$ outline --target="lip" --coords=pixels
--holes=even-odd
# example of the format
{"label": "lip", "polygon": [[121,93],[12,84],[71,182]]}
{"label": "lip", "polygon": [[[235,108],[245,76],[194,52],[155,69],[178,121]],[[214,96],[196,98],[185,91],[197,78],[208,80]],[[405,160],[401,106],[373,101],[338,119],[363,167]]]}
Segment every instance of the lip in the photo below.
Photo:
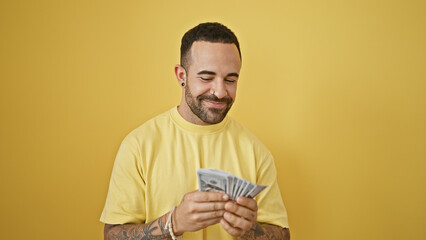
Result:
{"label": "lip", "polygon": [[218,102],[207,100],[203,100],[203,101],[208,107],[221,109],[222,108],[226,107],[226,103],[224,102]]}

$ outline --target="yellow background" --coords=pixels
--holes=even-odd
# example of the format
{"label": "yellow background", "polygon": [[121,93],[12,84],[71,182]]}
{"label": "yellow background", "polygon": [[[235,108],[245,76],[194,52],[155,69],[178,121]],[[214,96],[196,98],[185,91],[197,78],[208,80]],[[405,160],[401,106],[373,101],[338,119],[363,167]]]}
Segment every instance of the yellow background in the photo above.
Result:
{"label": "yellow background", "polygon": [[178,62],[181,35],[190,28],[203,21],[219,21],[231,28],[239,38],[244,58],[237,100],[230,114],[254,132],[274,154],[279,173],[278,178],[289,216],[293,240],[366,240],[397,239],[426,240],[426,4],[424,0],[394,1],[365,0],[283,1],[170,1],[15,1],[0,0],[0,98],[1,102],[0,239],[102,239],[103,225],[98,221],[105,199],[114,157],[121,141],[126,134],[148,119],[178,104],[181,91],[173,74],[174,64]]}

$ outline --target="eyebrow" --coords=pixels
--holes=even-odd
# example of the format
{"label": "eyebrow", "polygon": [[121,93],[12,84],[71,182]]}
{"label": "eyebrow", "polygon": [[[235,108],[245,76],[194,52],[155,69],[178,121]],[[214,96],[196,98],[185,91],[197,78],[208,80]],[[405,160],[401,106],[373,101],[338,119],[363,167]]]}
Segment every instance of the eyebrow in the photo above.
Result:
{"label": "eyebrow", "polygon": [[[216,73],[211,71],[205,70],[203,70],[197,73],[199,75],[205,74],[210,75],[216,75]],[[230,73],[226,75],[229,77],[233,76],[238,78],[239,76],[239,74],[234,72],[235,73]]]}
{"label": "eyebrow", "polygon": [[237,73],[230,73],[226,76],[231,76],[229,77],[233,76],[238,78],[239,76],[239,74]]}
{"label": "eyebrow", "polygon": [[199,72],[198,71],[198,75],[205,74],[212,75],[216,75],[216,73],[211,71],[203,70]]}

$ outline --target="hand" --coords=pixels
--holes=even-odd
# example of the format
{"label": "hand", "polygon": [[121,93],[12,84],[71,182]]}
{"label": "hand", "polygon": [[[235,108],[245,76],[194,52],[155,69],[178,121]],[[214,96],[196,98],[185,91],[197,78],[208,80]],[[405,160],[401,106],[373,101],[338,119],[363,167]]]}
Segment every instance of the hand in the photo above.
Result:
{"label": "hand", "polygon": [[225,212],[225,205],[229,198],[228,194],[215,192],[201,192],[197,190],[192,192],[185,194],[181,202],[174,211],[172,222],[175,235],[180,235],[186,232],[190,232],[197,231],[220,222]]}
{"label": "hand", "polygon": [[243,236],[246,232],[252,228],[253,224],[256,224],[257,216],[257,209],[258,211],[257,202],[253,199],[240,196],[238,197],[236,202],[232,201],[228,201],[225,205],[225,212],[224,217],[220,222],[222,226],[228,233],[234,237],[238,237]]}

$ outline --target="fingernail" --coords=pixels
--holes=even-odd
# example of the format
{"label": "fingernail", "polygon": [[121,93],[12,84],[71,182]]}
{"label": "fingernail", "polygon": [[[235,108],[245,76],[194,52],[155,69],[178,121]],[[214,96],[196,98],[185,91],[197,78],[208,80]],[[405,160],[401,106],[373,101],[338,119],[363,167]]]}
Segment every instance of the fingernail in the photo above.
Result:
{"label": "fingernail", "polygon": [[222,196],[223,200],[228,200],[228,195],[225,194]]}

